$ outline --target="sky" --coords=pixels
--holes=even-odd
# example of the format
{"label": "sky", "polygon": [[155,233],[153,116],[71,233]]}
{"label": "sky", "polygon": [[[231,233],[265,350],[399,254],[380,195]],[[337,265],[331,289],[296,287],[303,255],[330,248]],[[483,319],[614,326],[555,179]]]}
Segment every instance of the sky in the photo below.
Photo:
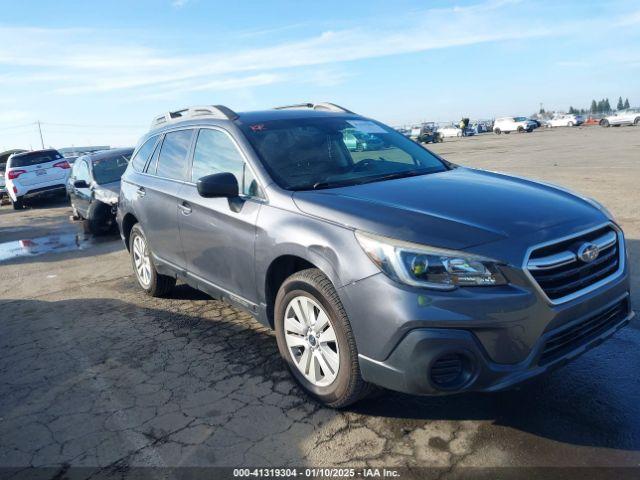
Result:
{"label": "sky", "polygon": [[135,145],[155,115],[193,105],[223,104],[237,111],[256,110],[290,103],[330,101],[391,125],[457,120],[464,116],[481,119],[509,115],[529,115],[543,106],[548,110],[567,110],[570,106],[588,108],[592,98],[608,97],[614,106],[619,96],[628,97],[632,106],[640,106],[640,3],[636,0],[547,1],[511,0],[427,1],[395,0],[309,1],[109,0],[89,2],[83,0],[29,1],[0,0],[0,149],[41,147],[36,121],[40,121],[45,146],[62,147],[99,144],[116,146]]}

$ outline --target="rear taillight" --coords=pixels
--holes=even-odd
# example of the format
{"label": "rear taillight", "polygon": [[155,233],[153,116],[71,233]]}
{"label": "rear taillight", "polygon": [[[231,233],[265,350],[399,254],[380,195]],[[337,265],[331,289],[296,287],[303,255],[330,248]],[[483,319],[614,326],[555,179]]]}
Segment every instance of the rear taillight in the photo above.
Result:
{"label": "rear taillight", "polygon": [[64,169],[68,169],[70,168],[70,164],[65,160],[63,161],[61,161],[54,164],[53,166],[56,167]]}
{"label": "rear taillight", "polygon": [[26,170],[10,170],[8,173],[8,179],[14,179],[18,178],[21,174],[26,173],[27,173]]}

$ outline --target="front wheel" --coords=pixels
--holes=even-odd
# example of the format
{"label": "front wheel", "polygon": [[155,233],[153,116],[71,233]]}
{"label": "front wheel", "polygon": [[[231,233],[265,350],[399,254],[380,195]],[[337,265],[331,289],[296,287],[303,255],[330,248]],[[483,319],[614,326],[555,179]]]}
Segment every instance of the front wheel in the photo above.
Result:
{"label": "front wheel", "polygon": [[526,130],[521,126],[520,125],[517,129],[518,134],[519,133],[522,133]]}
{"label": "front wheel", "polygon": [[609,127],[610,125],[609,121],[605,119],[604,119],[600,121],[600,125],[603,127]]}
{"label": "front wheel", "polygon": [[275,303],[275,330],[279,351],[296,381],[311,396],[325,405],[334,408],[341,408],[356,402],[371,392],[373,387],[362,379],[359,368],[358,355],[354,337],[346,312],[330,280],[319,269],[307,269],[294,274],[287,279],[279,289]]}
{"label": "front wheel", "polygon": [[637,126],[639,126],[640,124],[640,117],[636,117],[634,121],[634,125]]}
{"label": "front wheel", "polygon": [[501,130],[499,128],[495,128],[494,131],[495,134],[499,135],[501,134]]}
{"label": "front wheel", "polygon": [[567,126],[569,127],[573,127],[574,125],[574,123],[570,121],[571,122],[568,122]]}
{"label": "front wheel", "polygon": [[166,295],[174,286],[176,282],[175,278],[159,274],[156,270],[151,257],[151,253],[144,233],[139,224],[135,224],[131,231],[129,242],[132,264],[137,280],[142,289],[149,295],[155,297],[160,297]]}

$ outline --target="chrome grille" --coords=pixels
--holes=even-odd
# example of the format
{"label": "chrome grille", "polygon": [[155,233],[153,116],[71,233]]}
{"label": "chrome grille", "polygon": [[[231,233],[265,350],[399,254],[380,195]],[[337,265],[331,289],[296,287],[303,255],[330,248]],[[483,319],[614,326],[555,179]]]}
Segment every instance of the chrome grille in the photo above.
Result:
{"label": "chrome grille", "polygon": [[[527,264],[528,271],[550,300],[558,302],[571,295],[578,293],[616,273],[620,266],[620,249],[618,232],[612,226],[606,226],[584,234],[534,249],[530,254]],[[587,245],[597,245],[598,253],[594,259],[586,260],[579,258]]]}

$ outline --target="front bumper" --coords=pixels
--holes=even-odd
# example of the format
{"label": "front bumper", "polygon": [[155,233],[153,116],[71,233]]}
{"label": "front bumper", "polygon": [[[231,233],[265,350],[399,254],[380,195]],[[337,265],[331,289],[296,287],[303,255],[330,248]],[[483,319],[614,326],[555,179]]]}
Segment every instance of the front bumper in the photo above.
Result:
{"label": "front bumper", "polygon": [[[630,306],[630,282],[626,265],[623,271],[602,287],[562,304],[552,305],[524,278],[516,279],[515,284],[502,287],[486,287],[462,288],[449,292],[428,291],[399,285],[380,273],[341,288],[339,292],[350,319],[359,352],[359,362],[363,378],[372,383],[394,390],[414,394],[432,395],[468,391],[494,391],[509,387],[562,365],[606,339],[629,322],[633,316]],[[433,381],[430,370],[444,355],[462,355],[463,366],[469,370],[460,381],[446,387]],[[572,329],[578,329],[578,338],[549,356],[548,346]],[[618,305],[620,311],[603,323],[587,323]],[[520,274],[514,270],[511,279]]]}
{"label": "front bumper", "polygon": [[[359,356],[361,372],[364,379],[392,390],[413,394],[435,395],[468,391],[490,392],[502,390],[536,377],[563,365],[601,343],[630,322],[634,315],[629,309],[629,294],[605,307],[597,314],[578,319],[562,329],[549,331],[541,337],[527,358],[522,362],[512,365],[499,364],[491,360],[473,332],[468,330],[444,329],[416,329],[409,332],[385,361],[379,362],[363,356]],[[547,355],[549,347],[559,335],[571,336],[582,325],[597,318],[617,306],[623,307],[618,315],[601,324],[595,323],[594,328],[583,336],[577,335],[565,348],[551,356]],[[461,363],[462,368],[458,376],[452,375],[450,383],[443,383],[432,372],[442,372],[436,369],[440,360],[449,358],[453,354],[460,355],[467,360]]]}

